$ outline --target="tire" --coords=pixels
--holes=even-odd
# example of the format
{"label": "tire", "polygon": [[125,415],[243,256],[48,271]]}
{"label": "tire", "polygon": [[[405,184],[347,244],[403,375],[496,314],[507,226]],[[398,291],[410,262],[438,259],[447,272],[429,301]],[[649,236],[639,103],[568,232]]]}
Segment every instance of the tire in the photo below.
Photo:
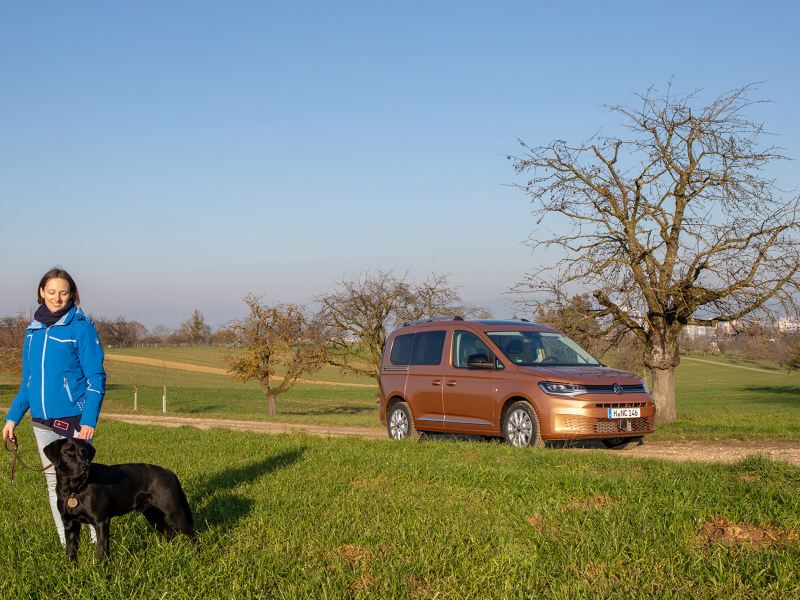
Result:
{"label": "tire", "polygon": [[542,438],[538,418],[535,411],[529,403],[524,401],[518,401],[509,406],[502,419],[502,432],[503,438],[509,445],[520,448],[529,447],[544,447],[544,442]]}
{"label": "tire", "polygon": [[606,448],[612,450],[626,450],[634,448],[642,444],[643,442],[643,436],[636,436],[638,437],[614,438],[609,438],[601,440]]}
{"label": "tire", "polygon": [[401,401],[396,403],[391,407],[387,416],[387,430],[389,437],[395,440],[416,439],[419,435],[415,428],[412,415],[409,407],[406,402]]}

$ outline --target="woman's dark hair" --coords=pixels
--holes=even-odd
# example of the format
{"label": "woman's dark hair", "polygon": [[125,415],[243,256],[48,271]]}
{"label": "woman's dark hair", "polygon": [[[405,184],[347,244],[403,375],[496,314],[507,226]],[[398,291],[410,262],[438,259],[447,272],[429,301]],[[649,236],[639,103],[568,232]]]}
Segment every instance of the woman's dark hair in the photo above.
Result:
{"label": "woman's dark hair", "polygon": [[56,278],[60,278],[65,280],[69,283],[70,297],[75,305],[80,305],[80,299],[77,286],[73,278],[64,270],[58,267],[54,267],[44,274],[37,288],[37,300],[40,305],[45,301],[41,294],[41,291],[49,280]]}

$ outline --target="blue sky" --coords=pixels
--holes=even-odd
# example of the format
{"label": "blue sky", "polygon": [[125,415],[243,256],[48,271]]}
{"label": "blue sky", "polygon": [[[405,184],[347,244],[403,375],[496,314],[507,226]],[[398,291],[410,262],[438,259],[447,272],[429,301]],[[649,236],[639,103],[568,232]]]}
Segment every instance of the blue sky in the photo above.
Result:
{"label": "blue sky", "polygon": [[[787,155],[800,158],[798,5],[790,2],[661,3],[407,2],[139,2],[0,2],[0,316],[32,308],[37,280],[52,265],[61,264],[77,278],[85,309],[98,316],[135,318],[147,325],[177,325],[198,307],[215,326],[244,313],[243,295],[254,291],[270,301],[307,302],[342,277],[381,267],[420,280],[432,271],[448,273],[466,301],[489,306],[499,318],[511,316],[502,295],[529,270],[553,257],[533,254],[523,243],[534,227],[527,198],[510,185],[518,181],[505,155],[517,151],[516,136],[537,145],[558,137],[575,142],[617,122],[603,105],[630,102],[632,93],[673,79],[678,90],[701,88],[711,96],[749,82],[762,81],[758,95],[773,102],[753,108],[752,118],[763,120]],[[784,188],[800,188],[796,162],[784,162],[771,170]]]}

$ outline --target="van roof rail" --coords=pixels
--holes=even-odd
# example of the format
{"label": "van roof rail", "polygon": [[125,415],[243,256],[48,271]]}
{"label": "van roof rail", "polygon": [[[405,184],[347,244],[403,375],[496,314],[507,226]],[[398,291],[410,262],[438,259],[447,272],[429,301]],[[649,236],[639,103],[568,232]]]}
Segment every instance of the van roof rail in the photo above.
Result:
{"label": "van roof rail", "polygon": [[404,327],[417,324],[428,323],[443,321],[464,321],[463,316],[457,315],[451,316],[443,316],[421,319],[413,321],[404,322],[401,326]]}

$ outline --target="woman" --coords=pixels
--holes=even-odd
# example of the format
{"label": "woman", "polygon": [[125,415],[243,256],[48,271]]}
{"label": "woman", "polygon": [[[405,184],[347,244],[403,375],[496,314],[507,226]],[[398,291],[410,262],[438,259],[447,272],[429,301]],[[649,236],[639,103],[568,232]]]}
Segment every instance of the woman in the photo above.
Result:
{"label": "woman", "polygon": [[[43,448],[60,437],[75,437],[89,441],[93,439],[105,391],[106,376],[103,367],[104,354],[94,325],[78,305],[80,300],[77,287],[72,277],[63,269],[53,268],[42,277],[38,289],[39,307],[26,331],[22,359],[22,381],[20,389],[8,412],[2,438],[9,441],[14,435],[15,428],[29,409],[43,467],[50,464],[43,452]],[[55,490],[56,482],[55,469],[51,466],[45,470],[52,513],[61,543],[65,545],[63,524],[57,507]]]}

